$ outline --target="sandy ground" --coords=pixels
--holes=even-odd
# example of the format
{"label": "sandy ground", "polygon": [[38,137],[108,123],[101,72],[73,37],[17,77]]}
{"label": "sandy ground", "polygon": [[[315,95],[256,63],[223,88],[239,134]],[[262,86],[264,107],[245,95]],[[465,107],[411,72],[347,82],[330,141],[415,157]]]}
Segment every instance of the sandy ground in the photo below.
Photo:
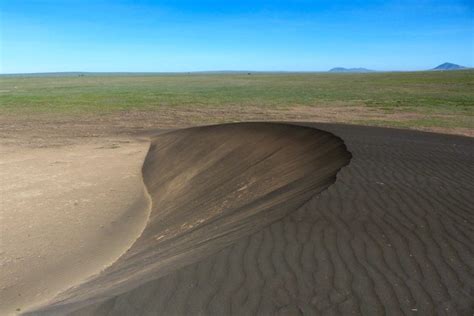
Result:
{"label": "sandy ground", "polygon": [[[377,314],[470,315],[474,313],[474,246],[472,203],[474,147],[472,138],[378,128],[323,124],[317,126],[342,138],[353,155],[351,163],[341,171],[335,184],[294,212],[256,232],[237,240],[231,245],[206,257],[188,261],[161,277],[106,300],[77,311],[77,315],[109,315],[270,314],[281,315],[349,314],[360,315]],[[104,269],[130,246],[144,228],[149,206],[144,195],[140,169],[149,144],[131,135],[148,134],[153,129],[174,126],[154,123],[155,118],[131,114],[114,119],[72,120],[4,120],[0,128],[0,177],[1,211],[0,228],[0,314],[15,313],[49,300],[58,293]],[[139,211],[137,217],[131,216],[132,210]],[[183,127],[193,122],[181,122]]]}
{"label": "sandy ground", "polygon": [[249,234],[258,231],[293,211],[333,183],[338,170],[350,161],[350,156],[341,140],[331,134],[314,129],[282,124],[248,123],[194,128],[171,132],[154,137],[143,167],[144,181],[152,200],[152,211],[144,231],[127,252],[102,273],[73,289],[66,291],[46,304],[46,315],[62,315],[81,306],[88,305],[102,299],[128,291],[149,280],[163,275],[197,260],[203,259]]}
{"label": "sandy ground", "polygon": [[[474,311],[474,241],[473,187],[474,139],[470,138],[402,130],[325,124],[313,124],[318,128],[329,131],[341,137],[352,154],[352,161],[337,174],[337,182],[298,209],[254,233],[242,237],[226,248],[205,257],[188,257],[184,267],[177,266],[165,275],[107,300],[76,311],[73,315],[294,315],[471,315]],[[41,315],[53,315],[46,307]]]}
{"label": "sandy ground", "polygon": [[142,181],[141,167],[149,145],[146,141],[106,140],[95,139],[94,143],[47,148],[29,148],[19,144],[0,146],[0,194],[1,198],[0,219],[0,315],[8,315],[22,310],[52,296],[102,269],[113,261],[128,248],[144,227],[149,211],[149,200]]}

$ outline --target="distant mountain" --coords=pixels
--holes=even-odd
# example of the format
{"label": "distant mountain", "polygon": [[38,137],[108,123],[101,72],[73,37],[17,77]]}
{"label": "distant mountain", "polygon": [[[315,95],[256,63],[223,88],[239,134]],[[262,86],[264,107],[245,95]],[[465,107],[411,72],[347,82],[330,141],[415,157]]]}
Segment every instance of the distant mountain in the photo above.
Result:
{"label": "distant mountain", "polygon": [[433,70],[455,70],[466,69],[466,67],[451,63],[447,62],[446,62],[434,68]]}
{"label": "distant mountain", "polygon": [[373,72],[373,70],[371,70],[364,68],[349,68],[337,67],[329,70],[329,72],[344,73],[360,73]]}

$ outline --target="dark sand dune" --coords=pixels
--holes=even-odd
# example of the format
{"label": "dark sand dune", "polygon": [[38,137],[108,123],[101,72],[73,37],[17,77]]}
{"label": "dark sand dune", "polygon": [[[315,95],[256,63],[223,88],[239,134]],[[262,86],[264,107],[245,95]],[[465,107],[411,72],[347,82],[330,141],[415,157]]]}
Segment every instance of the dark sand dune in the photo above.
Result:
{"label": "dark sand dune", "polygon": [[[143,167],[144,181],[152,200],[152,208],[149,220],[142,234],[127,252],[106,270],[84,283],[61,294],[48,304],[33,313],[49,315],[66,313],[118,295],[122,295],[147,282],[174,272],[178,269],[200,261],[252,234],[259,233],[266,227],[296,210],[335,181],[337,172],[350,161],[350,155],[341,139],[329,133],[312,128],[274,123],[242,123],[186,129],[159,135],[154,138]],[[219,271],[212,269],[206,272],[211,276]],[[126,314],[141,312],[121,310]],[[82,312],[95,314],[99,311]]]}
{"label": "dark sand dune", "polygon": [[329,131],[343,138],[353,156],[350,165],[339,171],[336,183],[301,207],[269,225],[258,225],[253,233],[234,241],[231,245],[211,255],[199,256],[199,260],[131,290],[100,303],[90,305],[76,311],[74,315],[277,315],[394,315],[407,314],[430,315],[472,315],[474,311],[474,198],[473,194],[474,168],[474,139],[462,137],[389,129],[337,125],[317,124],[317,128]]}
{"label": "dark sand dune", "polygon": [[472,315],[474,311],[474,198],[473,194],[474,168],[474,139],[470,138],[389,129],[317,124],[316,127],[332,132],[343,138],[353,155],[350,165],[342,169],[335,184],[294,212],[266,227],[239,240],[215,254],[104,302],[78,310],[74,315],[250,315],[254,314],[267,315],[385,315],[415,314],[422,315]]}

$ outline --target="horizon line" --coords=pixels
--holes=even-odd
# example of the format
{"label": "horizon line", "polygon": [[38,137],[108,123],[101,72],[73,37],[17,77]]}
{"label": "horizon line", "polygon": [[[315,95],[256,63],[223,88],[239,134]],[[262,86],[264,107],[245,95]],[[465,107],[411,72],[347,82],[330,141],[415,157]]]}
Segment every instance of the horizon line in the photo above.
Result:
{"label": "horizon line", "polygon": [[[380,70],[366,69],[368,71],[364,71],[333,72],[331,70],[309,70],[305,71],[299,70],[210,70],[188,71],[56,71],[34,72],[24,72],[4,73],[0,73],[0,76],[17,75],[51,75],[58,74],[56,75],[75,74],[202,74],[206,73],[210,74],[215,73],[246,73],[250,74],[255,73],[308,73],[332,73],[336,74],[365,73],[376,73],[399,72],[428,72],[432,71],[436,72],[443,71],[458,71],[474,69],[474,67],[469,67],[465,66],[464,68],[447,70],[426,69],[418,70]],[[354,68],[338,67],[333,68],[344,68],[349,70]],[[365,69],[362,67],[355,68],[356,69]]]}

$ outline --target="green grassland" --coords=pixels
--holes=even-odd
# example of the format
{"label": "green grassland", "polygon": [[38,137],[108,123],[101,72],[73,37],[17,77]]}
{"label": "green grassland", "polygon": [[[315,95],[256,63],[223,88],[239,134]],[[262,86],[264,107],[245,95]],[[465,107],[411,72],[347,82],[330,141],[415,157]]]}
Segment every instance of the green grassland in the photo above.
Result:
{"label": "green grassland", "polygon": [[[108,113],[133,110],[156,111],[162,108],[216,108],[245,107],[290,110],[294,107],[327,107],[347,108],[346,117],[352,107],[374,109],[393,117],[387,120],[382,117],[364,120],[354,118],[354,122],[376,125],[409,127],[426,126],[474,129],[474,70],[426,72],[405,72],[350,74],[312,73],[277,73],[153,74],[124,74],[120,75],[90,74],[49,75],[39,76],[0,76],[0,114],[14,115],[19,114],[60,113],[77,115],[83,113]],[[406,113],[419,115],[410,120],[402,119],[397,120],[392,116]]]}

